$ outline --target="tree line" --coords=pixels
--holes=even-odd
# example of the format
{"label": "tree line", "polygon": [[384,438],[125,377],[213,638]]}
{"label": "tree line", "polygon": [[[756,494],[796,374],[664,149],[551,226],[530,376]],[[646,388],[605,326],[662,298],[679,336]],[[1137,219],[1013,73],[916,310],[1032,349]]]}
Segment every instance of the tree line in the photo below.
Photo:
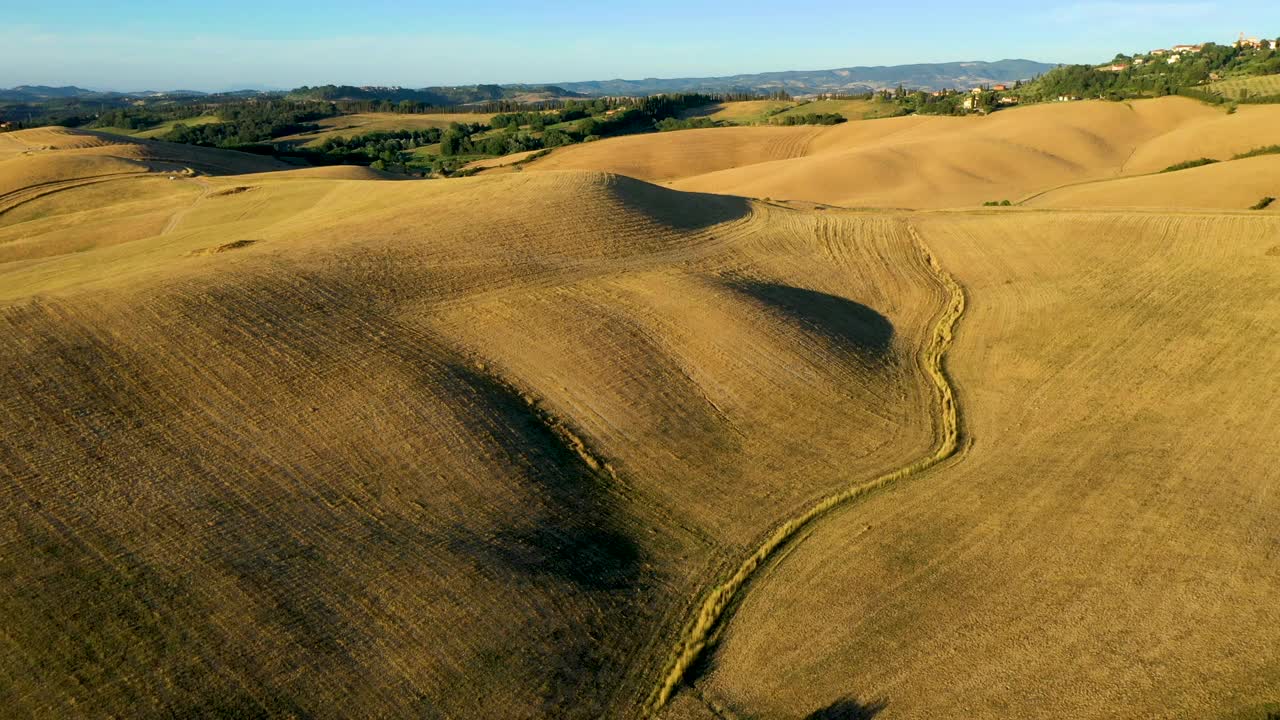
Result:
{"label": "tree line", "polygon": [[238,146],[264,142],[288,135],[318,130],[320,126],[315,121],[336,115],[337,111],[332,105],[283,101],[271,101],[256,103],[243,103],[219,106],[216,111],[219,122],[196,125],[177,124],[167,133],[159,138],[165,141],[224,148],[234,148]]}
{"label": "tree line", "polygon": [[[638,98],[603,98],[565,101],[560,109],[540,111],[521,110],[494,115],[488,123],[453,122],[447,127],[367,133],[349,137],[335,136],[322,141],[313,152],[321,155],[320,162],[354,162],[382,169],[443,175],[457,174],[466,163],[479,156],[501,156],[522,152],[547,150],[566,145],[619,135],[699,127],[712,127],[718,124],[707,118],[680,119],[679,115],[692,108],[724,101],[718,96],[690,93]],[[416,152],[433,146],[432,152]]]}
{"label": "tree line", "polygon": [[1199,52],[1183,54],[1177,61],[1170,63],[1167,56],[1152,56],[1141,64],[1135,64],[1135,58],[1121,53],[1113,59],[1112,64],[1124,67],[1117,72],[1088,65],[1068,65],[1055,68],[1028,85],[1024,94],[1028,99],[1044,101],[1063,96],[1117,100],[1182,94],[1195,97],[1204,91],[1195,88],[1225,75],[1263,75],[1280,73],[1280,53],[1269,49],[1206,43]]}
{"label": "tree line", "polygon": [[772,120],[773,124],[785,126],[808,125],[833,125],[845,122],[846,118],[842,115],[837,113],[808,113],[804,114],[795,114],[778,117]]}

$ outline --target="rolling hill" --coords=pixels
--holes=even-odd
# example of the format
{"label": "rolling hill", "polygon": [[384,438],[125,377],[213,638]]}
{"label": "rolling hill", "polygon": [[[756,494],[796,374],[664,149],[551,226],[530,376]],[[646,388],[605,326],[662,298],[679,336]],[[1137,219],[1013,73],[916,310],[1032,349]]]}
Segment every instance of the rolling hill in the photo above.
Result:
{"label": "rolling hill", "polygon": [[1276,240],[1280,217],[1225,213],[1083,211],[989,215],[934,214],[918,220],[921,235],[972,297],[948,365],[960,393],[967,440],[959,462],[847,508],[817,527],[761,580],[734,617],[698,690],[671,707],[670,718],[763,717],[1140,717],[1265,718],[1274,713],[1280,666],[1273,633],[1280,611],[1267,597],[1280,583],[1273,523],[1276,452],[1272,428],[1280,421],[1276,404],[1258,399],[1275,394],[1280,320],[1270,299],[1280,288]]}
{"label": "rolling hill", "polygon": [[[5,494],[3,633],[25,651],[0,664],[7,707],[23,712],[182,713],[197,707],[335,718],[361,713],[524,717],[626,715],[649,693],[649,679],[703,577],[744,547],[774,515],[842,484],[846,473],[897,464],[930,439],[926,389],[912,368],[939,296],[901,222],[888,217],[828,218],[734,198],[677,193],[616,175],[551,172],[436,183],[350,179],[348,167],[225,176],[111,178],[103,186],[69,186],[0,213],[5,345]],[[831,428],[799,443],[777,437],[777,426],[791,422]],[[127,163],[151,144],[88,147]],[[48,147],[46,136],[23,132],[16,139]],[[835,242],[850,233],[868,238],[854,248]],[[64,147],[17,158],[85,152]]]}
{"label": "rolling hill", "polygon": [[[1239,149],[1274,143],[1272,108],[1242,106],[1236,114],[1171,98],[1125,104],[1061,103],[972,118],[889,118],[829,127],[731,127],[604,139],[463,179],[414,180],[356,167],[294,168],[252,155],[56,127],[0,134],[0,554],[0,705],[18,717],[799,718],[1185,717],[1266,720],[1280,677],[1277,451],[1279,214],[1241,205],[1280,181],[1275,155],[1230,161]],[[1164,167],[1205,153],[1225,162],[1161,175]],[[1024,207],[973,207],[1006,196]]]}
{"label": "rolling hill", "polygon": [[[1205,156],[1225,161],[1251,148],[1272,144],[1280,112],[1275,106],[1249,106],[1232,115],[1181,97],[1123,103],[1085,102],[1041,105],[998,112],[987,118],[908,116],[830,126],[717,128],[616,138],[562,149],[524,166],[525,170],[599,170],[616,172],[686,190],[861,207],[938,208],[979,205],[986,201],[1022,200],[1062,186],[1154,173],[1182,161]],[[1192,206],[1245,208],[1249,205],[1222,205],[1219,198],[1238,204],[1240,195],[1259,194],[1276,185],[1270,174],[1252,175],[1223,168],[1219,172],[1241,186],[1238,192],[1226,192],[1223,187],[1206,188],[1200,197],[1182,196]],[[1158,195],[1136,204],[1163,204]],[[1110,192],[1099,184],[1097,192]]]}

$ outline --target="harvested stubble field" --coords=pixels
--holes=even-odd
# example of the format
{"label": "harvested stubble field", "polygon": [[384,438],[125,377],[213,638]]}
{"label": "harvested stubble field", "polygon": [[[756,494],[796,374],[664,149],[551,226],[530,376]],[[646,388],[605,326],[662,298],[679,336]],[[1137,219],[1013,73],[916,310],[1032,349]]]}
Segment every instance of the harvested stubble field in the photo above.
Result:
{"label": "harvested stubble field", "polygon": [[[615,172],[685,190],[823,203],[849,207],[946,208],[980,205],[985,201],[1018,200],[1058,187],[1154,173],[1174,164],[1199,157],[1227,160],[1254,147],[1274,144],[1280,121],[1280,106],[1243,106],[1233,115],[1182,97],[1126,103],[1086,102],[1034,106],[1001,111],[987,118],[910,116],[824,127],[805,126],[709,129],[624,137],[565,148],[526,166],[525,170],[599,170]],[[1254,178],[1241,171],[1234,180],[1255,185],[1272,178]],[[1155,200],[1154,205],[1183,207],[1182,199]],[[1216,207],[1190,198],[1193,207]]]}
{"label": "harvested stubble field", "polygon": [[795,115],[818,114],[838,114],[850,121],[891,117],[899,113],[899,108],[894,103],[859,99],[824,99],[800,103],[776,116],[782,118]]}
{"label": "harvested stubble field", "polygon": [[682,115],[683,118],[706,117],[716,121],[740,125],[750,125],[766,122],[769,117],[793,107],[795,102],[783,100],[748,100],[746,101],[727,101],[689,110]]}
{"label": "harvested stubble field", "polygon": [[[625,716],[641,704],[703,582],[749,547],[774,519],[842,486],[850,472],[872,474],[901,464],[930,443],[929,394],[915,361],[941,297],[901,221],[886,216],[828,217],[720,196],[687,195],[604,173],[544,174],[429,183],[331,179],[327,170],[156,181],[174,194],[102,196],[77,187],[33,201],[0,222],[18,249],[3,263],[4,385],[4,589],[0,591],[4,635],[15,648],[0,667],[5,706],[36,715],[182,714],[199,707],[315,717],[431,714],[456,717]],[[61,252],[66,225],[93,206],[91,246]],[[167,234],[125,223],[176,208],[184,212]]]}
{"label": "harvested stubble field", "polygon": [[670,711],[669,717],[709,717],[706,702],[740,717],[893,717],[1267,718],[1280,683],[1280,540],[1276,527],[1280,373],[1277,257],[1267,255],[1280,233],[1278,219],[1240,214],[1021,212],[987,215],[934,214],[914,220],[926,242],[968,291],[970,303],[947,366],[960,394],[966,445],[960,461],[831,516],[758,582],[735,616],[698,688]]}
{"label": "harvested stubble field", "polygon": [[[558,151],[509,174],[444,181],[402,181],[355,167],[283,171],[258,157],[55,130],[0,135],[0,490],[0,638],[0,704],[19,717],[640,717],[684,718],[1163,717],[1262,718],[1280,683],[1280,543],[1276,486],[1280,220],[1275,213],[1194,210],[1237,202],[1224,190],[1202,205],[1170,190],[1166,209],[851,210],[673,190],[595,168],[550,171],[560,157],[628,162],[638,176],[709,179],[734,158],[803,163],[830,152],[899,153],[940,142],[931,119],[903,118],[833,128],[727,128],[608,140]],[[1114,173],[1143,147],[1155,161],[1178,129],[1233,118],[1176,100],[1133,104],[1142,126],[1058,145],[1072,171],[993,180],[1057,205],[1067,178]],[[1029,139],[1045,124],[1081,129],[1112,110],[1083,104],[958,122],[944,134],[983,146],[994,136]],[[1158,176],[1162,179],[1244,167],[1216,180],[1230,186],[1277,174],[1266,156]],[[937,171],[933,194],[962,205],[971,177]],[[883,197],[915,208],[946,204],[899,188]]]}
{"label": "harvested stubble field", "polygon": [[763,100],[728,101],[693,109],[682,114],[684,118],[706,117],[716,121],[737,125],[754,125],[770,123],[775,118],[816,113],[839,114],[851,121],[889,117],[897,113],[897,106],[891,103],[857,99],[830,99],[809,101]]}

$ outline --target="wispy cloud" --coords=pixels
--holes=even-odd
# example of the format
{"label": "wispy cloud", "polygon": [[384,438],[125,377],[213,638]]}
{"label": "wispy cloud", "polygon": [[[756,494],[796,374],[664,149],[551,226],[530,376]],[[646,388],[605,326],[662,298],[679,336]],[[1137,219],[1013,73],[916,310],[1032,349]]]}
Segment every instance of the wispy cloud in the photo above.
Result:
{"label": "wispy cloud", "polygon": [[1054,8],[1049,13],[1051,20],[1061,23],[1105,23],[1113,27],[1117,25],[1136,25],[1191,20],[1213,16],[1217,9],[1217,4],[1208,2],[1080,2]]}

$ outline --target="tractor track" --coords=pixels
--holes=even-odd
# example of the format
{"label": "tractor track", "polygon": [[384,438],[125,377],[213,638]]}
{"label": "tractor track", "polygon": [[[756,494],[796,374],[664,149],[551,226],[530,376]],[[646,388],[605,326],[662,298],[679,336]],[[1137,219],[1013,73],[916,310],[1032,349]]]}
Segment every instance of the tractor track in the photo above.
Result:
{"label": "tractor track", "polygon": [[662,672],[660,682],[650,695],[645,708],[645,716],[652,717],[658,713],[684,681],[685,675],[715,638],[727,620],[731,605],[742,598],[748,585],[762,567],[804,530],[831,512],[873,491],[927,471],[955,456],[960,448],[960,418],[954,389],[944,367],[944,355],[952,344],[956,325],[964,312],[966,300],[964,290],[931,253],[915,227],[908,223],[907,229],[924,261],[947,296],[947,301],[934,326],[932,337],[922,356],[923,369],[932,382],[937,403],[938,440],[930,454],[898,469],[871,479],[855,483],[840,491],[820,499],[803,512],[783,522],[754,551],[739,564],[734,574],[711,588],[697,607],[697,612],[682,632]]}
{"label": "tractor track", "polygon": [[144,170],[136,172],[123,172],[89,176],[67,180],[43,182],[17,189],[0,195],[0,216],[28,202],[60,192],[105,182],[127,178],[148,176]]}

